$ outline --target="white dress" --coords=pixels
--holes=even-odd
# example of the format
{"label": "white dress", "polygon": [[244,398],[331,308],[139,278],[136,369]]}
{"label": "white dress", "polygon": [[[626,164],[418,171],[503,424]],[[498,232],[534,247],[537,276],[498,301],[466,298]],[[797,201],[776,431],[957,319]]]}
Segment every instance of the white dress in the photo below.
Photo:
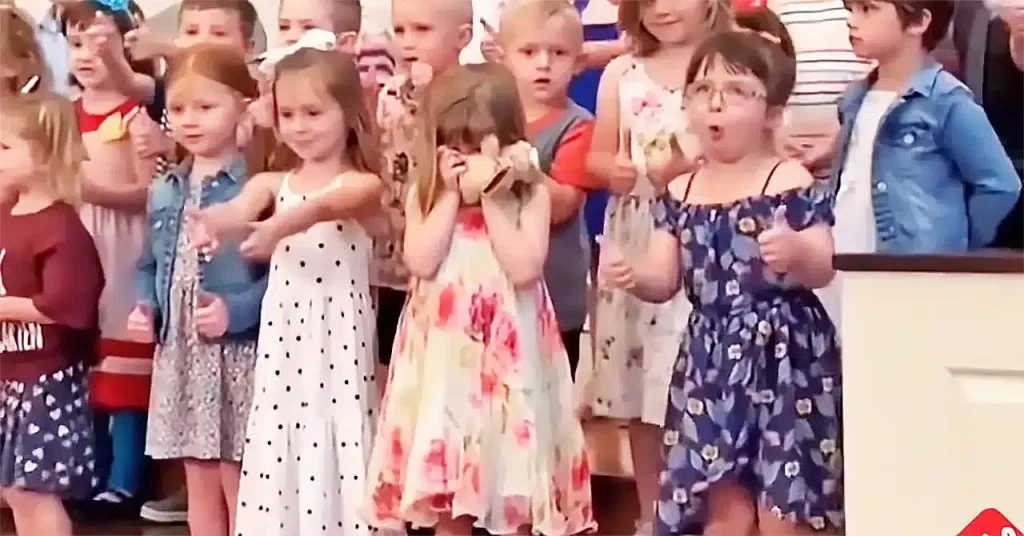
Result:
{"label": "white dress", "polygon": [[[370,528],[359,517],[365,491],[365,470],[371,450],[377,414],[373,348],[375,321],[369,290],[370,237],[356,221],[318,223],[307,231],[283,240],[272,255],[269,285],[263,303],[253,399],[243,461],[237,517],[237,534],[248,536],[333,534],[344,536],[370,534]],[[287,208],[319,193],[304,194],[292,192],[286,175],[277,200],[277,211]],[[327,188],[336,188],[344,178],[344,174]]]}

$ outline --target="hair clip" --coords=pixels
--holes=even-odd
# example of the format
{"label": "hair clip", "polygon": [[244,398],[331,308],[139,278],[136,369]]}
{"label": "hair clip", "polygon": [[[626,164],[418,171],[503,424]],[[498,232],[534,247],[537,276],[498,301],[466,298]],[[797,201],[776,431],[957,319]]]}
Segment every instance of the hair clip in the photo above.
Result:
{"label": "hair clip", "polygon": [[29,94],[37,87],[40,80],[40,76],[34,76],[21,88],[20,93],[23,95]]}
{"label": "hair clip", "polygon": [[273,75],[277,66],[282,60],[303,49],[309,48],[324,51],[334,50],[337,42],[337,36],[332,32],[320,29],[312,29],[305,32],[299,40],[294,44],[276,48],[263,53],[256,58],[259,63],[259,70],[268,75]]}
{"label": "hair clip", "polygon": [[129,0],[93,0],[98,4],[105,7],[114,12],[122,13],[130,16]]}

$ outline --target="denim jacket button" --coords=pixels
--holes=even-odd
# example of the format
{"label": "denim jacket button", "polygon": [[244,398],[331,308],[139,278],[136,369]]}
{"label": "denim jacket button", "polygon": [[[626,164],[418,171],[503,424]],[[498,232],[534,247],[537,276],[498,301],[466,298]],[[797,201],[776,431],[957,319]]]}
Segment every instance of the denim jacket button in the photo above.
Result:
{"label": "denim jacket button", "polygon": [[218,187],[219,183],[219,182],[215,180],[210,183],[210,186],[214,188]]}
{"label": "denim jacket button", "polygon": [[163,224],[163,222],[161,221],[157,221],[153,224],[153,228],[158,230],[158,229],[162,228]]}
{"label": "denim jacket button", "polygon": [[878,183],[877,188],[878,192],[882,193],[886,192],[887,188],[887,187],[886,183],[882,182]]}
{"label": "denim jacket button", "polygon": [[915,137],[913,133],[908,133],[904,135],[903,140],[905,145],[911,145],[915,142]]}

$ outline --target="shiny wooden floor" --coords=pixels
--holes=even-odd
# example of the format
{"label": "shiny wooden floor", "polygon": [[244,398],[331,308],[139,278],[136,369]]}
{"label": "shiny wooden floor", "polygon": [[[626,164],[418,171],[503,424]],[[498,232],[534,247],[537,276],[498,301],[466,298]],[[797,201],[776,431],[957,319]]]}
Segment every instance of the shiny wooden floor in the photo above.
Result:
{"label": "shiny wooden floor", "polygon": [[[616,477],[596,476],[593,481],[593,489],[595,504],[595,509],[600,527],[599,533],[603,535],[628,535],[634,532],[633,521],[636,517],[638,507],[635,496],[632,480]],[[75,536],[183,536],[189,533],[184,525],[170,526],[160,526],[150,525],[140,522],[101,523],[84,525],[80,524],[75,527]],[[14,529],[8,510],[4,510],[0,518],[0,535],[14,535]]]}

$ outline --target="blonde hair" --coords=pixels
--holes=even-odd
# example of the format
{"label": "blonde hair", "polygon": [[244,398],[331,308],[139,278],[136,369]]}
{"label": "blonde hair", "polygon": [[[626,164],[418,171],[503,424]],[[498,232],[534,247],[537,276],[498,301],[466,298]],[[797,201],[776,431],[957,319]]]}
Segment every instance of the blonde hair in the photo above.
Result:
{"label": "blonde hair", "polygon": [[303,48],[284,58],[276,65],[275,74],[274,101],[275,122],[277,117],[278,101],[276,85],[282,76],[294,73],[314,84],[319,83],[324,92],[340,105],[347,130],[344,152],[350,164],[360,171],[379,175],[382,161],[376,127],[366,104],[358,69],[352,56],[338,51],[324,51],[311,48]]}
{"label": "blonde hair", "polygon": [[502,43],[508,43],[513,36],[523,31],[534,33],[550,20],[558,18],[565,22],[569,36],[577,52],[581,51],[585,40],[583,24],[579,14],[575,7],[565,0],[519,0],[505,8],[500,19],[498,37]]}
{"label": "blonde hair", "polygon": [[50,87],[50,74],[36,39],[34,27],[27,16],[16,7],[7,5],[0,5],[0,78],[4,84],[8,84],[12,94],[20,92],[35,78],[37,79],[33,90]]}
{"label": "blonde hair", "polygon": [[513,75],[503,66],[488,63],[475,65],[464,65],[446,71],[434,78],[427,87],[423,97],[424,129],[421,144],[414,160],[417,196],[421,210],[426,214],[432,209],[444,187],[437,165],[437,151],[440,146],[458,144],[478,149],[484,138],[494,134],[501,148],[526,140],[525,117]]}
{"label": "blonde hair", "polygon": [[[644,12],[652,6],[654,0],[622,0],[619,5],[619,24],[623,31],[633,40],[636,56],[643,57],[650,56],[659,50],[662,45],[643,23]],[[734,18],[732,0],[705,0],[707,4],[707,16],[706,20],[708,28],[711,32],[728,30],[732,28]]]}
{"label": "blonde hair", "polygon": [[86,153],[81,137],[74,105],[65,98],[44,90],[28,95],[18,95],[0,100],[0,125],[31,144],[39,161],[46,162],[50,169],[43,184],[38,186],[58,200],[75,205],[81,200],[81,186],[80,179],[82,164],[86,159]]}

